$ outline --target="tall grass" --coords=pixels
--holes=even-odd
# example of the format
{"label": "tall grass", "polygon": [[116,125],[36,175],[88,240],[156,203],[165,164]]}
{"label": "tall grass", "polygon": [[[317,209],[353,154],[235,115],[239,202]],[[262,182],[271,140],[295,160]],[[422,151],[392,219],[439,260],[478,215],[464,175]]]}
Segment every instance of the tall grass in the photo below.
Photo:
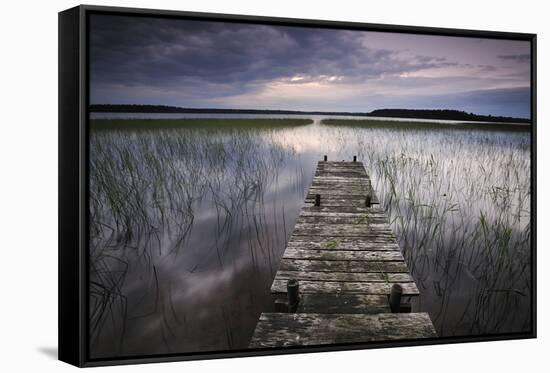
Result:
{"label": "tall grass", "polygon": [[281,122],[244,125],[220,121],[203,126],[178,123],[161,123],[153,129],[141,124],[111,122],[93,127],[90,139],[90,313],[91,349],[93,357],[246,348],[259,314],[270,304],[269,287],[314,171],[315,163],[328,153],[330,159],[351,159],[354,154],[364,163],[422,294],[414,309],[429,311],[440,335],[465,335],[524,331],[530,327],[530,205],[531,201],[529,132],[475,129],[375,127],[357,122],[301,126],[302,122],[286,126]]}
{"label": "tall grass", "polygon": [[340,121],[335,125],[326,124],[324,136],[338,140],[333,157],[342,158],[357,153],[371,175],[382,204],[386,209],[405,256],[422,293],[420,308],[429,311],[440,335],[469,335],[525,331],[530,329],[531,260],[530,249],[531,236],[530,211],[531,194],[529,133],[502,131],[438,129],[404,129],[397,127],[374,128],[353,122],[349,127]]}
{"label": "tall grass", "polygon": [[[178,351],[240,347],[248,337],[248,328],[242,328],[240,323],[250,323],[248,319],[237,322],[230,313],[245,306],[255,310],[265,306],[265,299],[243,299],[269,285],[294,219],[285,220],[285,205],[275,194],[290,183],[297,198],[302,198],[307,177],[299,164],[289,164],[289,159],[294,157],[293,149],[281,147],[275,139],[281,131],[294,128],[295,122],[285,127],[280,121],[269,127],[264,123],[246,128],[231,125],[217,131],[190,126],[183,128],[165,128],[148,131],[120,128],[110,131],[93,129],[90,138],[90,329],[94,356],[107,356],[111,354],[152,353],[142,344],[139,333],[156,324],[158,329],[149,331],[158,351],[166,352],[177,346]],[[239,271],[254,277],[250,290],[232,296],[234,284],[226,285],[224,276]],[[215,316],[203,316],[207,321],[191,323],[184,320],[195,304],[203,314],[204,309],[218,307],[217,298],[226,300]],[[208,332],[215,336],[223,329],[228,337],[223,341],[203,342],[205,322],[218,323]],[[195,295],[195,299],[184,299],[183,293],[194,294],[204,276],[204,294]],[[210,281],[215,292],[228,285],[227,294],[207,294]],[[294,216],[298,207],[291,203],[286,209]]]}

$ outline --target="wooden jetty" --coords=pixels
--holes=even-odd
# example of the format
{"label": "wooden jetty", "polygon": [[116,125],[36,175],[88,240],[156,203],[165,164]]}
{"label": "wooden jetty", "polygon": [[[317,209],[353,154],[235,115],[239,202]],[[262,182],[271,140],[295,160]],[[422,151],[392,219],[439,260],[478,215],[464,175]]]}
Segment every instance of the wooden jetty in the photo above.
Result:
{"label": "wooden jetty", "polygon": [[249,347],[254,348],[312,345],[426,338],[437,336],[428,313],[411,313],[410,298],[418,295],[419,291],[409,272],[394,235],[388,224],[384,211],[378,207],[378,201],[362,162],[357,162],[355,156],[353,162],[328,162],[326,156],[323,162],[319,162],[311,186],[271,287],[275,312],[261,313]]}

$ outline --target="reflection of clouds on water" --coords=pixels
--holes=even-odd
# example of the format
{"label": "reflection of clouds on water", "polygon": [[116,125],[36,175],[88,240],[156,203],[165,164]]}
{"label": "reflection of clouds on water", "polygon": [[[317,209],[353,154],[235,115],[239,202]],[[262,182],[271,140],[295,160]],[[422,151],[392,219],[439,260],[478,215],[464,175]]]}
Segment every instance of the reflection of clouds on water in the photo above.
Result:
{"label": "reflection of clouds on water", "polygon": [[[313,174],[316,163],[326,153],[330,160],[350,159],[354,154],[364,163],[417,281],[423,290],[418,307],[429,312],[442,335],[473,334],[524,329],[528,310],[528,297],[529,283],[521,266],[529,263],[529,158],[528,135],[521,133],[462,131],[396,130],[320,125],[321,116],[312,116],[314,123],[309,125],[268,129],[227,130],[214,132],[187,129],[149,134],[136,132],[105,134],[91,140],[92,182],[104,195],[91,193],[103,207],[95,212],[95,219],[115,227],[116,212],[122,215],[116,243],[108,239],[110,230],[102,227],[104,250],[97,244],[98,263],[104,263],[100,279],[107,285],[118,276],[123,265],[100,255],[115,257],[129,266],[121,281],[100,295],[123,307],[112,307],[93,345],[96,355],[197,351],[246,347],[259,314],[270,305],[269,287]],[[109,210],[110,198],[125,195],[113,208]],[[487,236],[482,228],[481,219],[485,219]],[[129,236],[123,229],[127,226],[133,230]],[[519,211],[520,218],[515,220],[514,213]]]}
{"label": "reflection of clouds on water", "polygon": [[[194,305],[218,303],[216,297],[221,297],[220,291],[233,287],[237,282],[237,277],[242,276],[244,271],[248,271],[251,264],[250,261],[243,258],[237,258],[230,265],[213,270],[209,270],[202,272],[198,271],[191,273],[183,273],[173,276],[172,280],[179,284],[179,289],[173,291],[172,296],[172,300],[176,303],[188,303]],[[209,307],[199,307],[197,315],[203,318],[209,313]]]}
{"label": "reflection of clouds on water", "polygon": [[[528,331],[530,327],[530,270],[531,266],[530,247],[530,169],[529,134],[525,132],[433,130],[403,130],[334,126],[322,132],[326,141],[339,141],[344,149],[355,149],[371,175],[378,195],[389,216],[390,222],[417,283],[422,289],[419,308],[429,312],[440,335],[471,335],[520,331]],[[332,158],[340,158],[340,154],[328,155]]]}
{"label": "reflection of clouds on water", "polygon": [[286,131],[277,132],[272,135],[275,143],[287,149],[292,150],[300,154],[312,153],[315,154],[320,154],[324,152],[334,152],[338,151],[338,144],[333,141],[328,141],[320,135],[322,128],[320,124],[320,119],[314,117],[314,123],[310,125],[296,128]]}

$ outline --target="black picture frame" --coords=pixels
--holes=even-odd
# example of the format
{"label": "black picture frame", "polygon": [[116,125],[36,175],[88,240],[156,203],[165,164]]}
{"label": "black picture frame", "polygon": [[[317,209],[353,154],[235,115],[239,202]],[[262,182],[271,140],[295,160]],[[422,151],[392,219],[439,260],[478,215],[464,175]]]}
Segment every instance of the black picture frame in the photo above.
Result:
{"label": "black picture frame", "polygon": [[[206,359],[271,355],[424,345],[536,338],[536,215],[536,132],[537,127],[536,106],[536,34],[376,24],[220,14],[81,5],[59,13],[59,82],[59,245],[58,249],[59,277],[59,360],[81,367]],[[253,350],[249,349],[214,352],[97,359],[90,359],[88,349],[87,308],[88,212],[88,89],[89,85],[88,56],[88,17],[92,14],[131,15],[137,17],[151,16],[184,19],[325,28],[439,35],[528,41],[531,45],[531,117],[532,121],[531,142],[531,206],[532,237],[531,241],[532,325],[531,332],[463,337],[442,337],[412,341],[373,342],[367,343]]]}

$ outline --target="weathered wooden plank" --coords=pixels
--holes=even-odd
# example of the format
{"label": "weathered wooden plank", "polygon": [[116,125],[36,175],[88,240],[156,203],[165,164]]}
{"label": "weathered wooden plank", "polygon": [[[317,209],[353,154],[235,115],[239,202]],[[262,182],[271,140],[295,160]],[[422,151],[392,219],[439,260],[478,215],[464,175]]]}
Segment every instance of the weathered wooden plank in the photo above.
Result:
{"label": "weathered wooden plank", "polygon": [[331,191],[337,193],[351,193],[355,192],[360,194],[368,192],[372,192],[372,188],[369,183],[353,184],[349,184],[337,182],[331,183],[324,182],[318,183],[320,182],[313,181],[309,191],[313,193],[314,190],[327,191]]}
{"label": "weathered wooden plank", "polygon": [[[345,237],[321,237],[299,236],[292,236],[290,241],[287,244],[287,248],[308,250],[351,251],[401,251],[395,240],[376,238],[365,240],[359,243],[355,243],[351,241],[340,241],[339,238],[347,238]],[[364,237],[351,237],[353,238],[364,239]],[[320,238],[327,238],[327,241],[320,240]]]}
{"label": "weathered wooden plank", "polygon": [[354,191],[361,192],[365,192],[371,190],[370,184],[366,183],[360,183],[356,184],[336,182],[318,182],[314,180],[313,181],[310,187],[310,191],[313,190],[329,190],[337,192],[347,192],[349,193]]}
{"label": "weathered wooden plank", "polygon": [[355,167],[345,167],[347,166],[341,167],[327,166],[324,166],[316,168],[316,172],[319,173],[337,173],[341,172],[352,173],[366,177],[367,177],[366,171],[363,169]]}
{"label": "weathered wooden plank", "polygon": [[318,169],[319,168],[347,168],[364,169],[364,168],[361,162],[350,162],[342,161],[326,162],[322,161],[317,164]]}
{"label": "weathered wooden plank", "polygon": [[325,162],[324,161],[317,163],[317,167],[326,168],[352,168],[363,169],[364,171],[364,167],[362,167],[361,163],[357,162],[353,162],[339,161],[341,162],[335,161],[331,162],[329,161]]}
{"label": "weathered wooden plank", "polygon": [[359,236],[388,235],[393,236],[393,232],[386,222],[378,223],[370,222],[367,216],[359,219],[351,224],[336,224],[316,223],[303,223],[297,222],[295,226],[294,233],[296,235],[317,235],[321,233],[324,235],[332,235]]}
{"label": "weathered wooden plank", "polygon": [[[366,206],[366,196],[344,196],[340,195],[336,196],[324,196],[320,193],[321,199],[321,206],[338,206],[343,207]],[[307,196],[304,198],[304,202],[306,205],[315,203],[315,195]],[[381,204],[377,198],[371,198],[370,202],[371,206]]]}
{"label": "weathered wooden plank", "polygon": [[387,222],[385,217],[377,216],[373,216],[357,215],[359,216],[347,217],[321,216],[299,216],[295,224],[311,224],[338,225],[343,225],[348,224],[369,226],[379,224],[385,224],[388,228]]}
{"label": "weathered wooden plank", "polygon": [[430,338],[438,337],[427,313],[383,313],[371,315],[367,314],[316,314],[302,313],[298,314],[278,313],[263,313],[261,316],[249,346],[251,348],[265,348],[297,346],[335,344],[336,343],[349,343]]}
{"label": "weathered wooden plank", "polygon": [[317,168],[352,168],[361,169],[365,170],[365,169],[361,162],[347,162],[343,161],[330,163],[331,162],[326,162],[322,161],[322,162],[317,163]]}
{"label": "weathered wooden plank", "polygon": [[310,188],[304,199],[310,199],[314,198],[317,194],[321,196],[322,199],[350,199],[357,200],[366,199],[367,195],[371,195],[371,199],[377,199],[374,193],[368,189],[364,190],[355,189],[351,190],[345,189],[338,189],[334,188],[328,188],[324,189],[320,188]]}
{"label": "weathered wooden plank", "polygon": [[388,241],[394,241],[395,237],[391,231],[371,231],[359,229],[351,230],[344,230],[338,229],[336,226],[332,227],[328,226],[325,228],[321,228],[317,229],[313,228],[309,229],[303,228],[297,229],[293,232],[293,236],[311,236],[334,237],[362,237],[365,239],[372,239],[377,238],[384,239],[384,238]]}
{"label": "weathered wooden plank", "polygon": [[[305,202],[313,202],[317,194],[321,196],[321,202],[323,206],[326,201],[346,201],[353,205],[361,206],[365,204],[367,196],[367,192],[359,194],[351,194],[341,193],[329,194],[316,191],[305,196]],[[371,195],[371,204],[379,204],[377,197]]]}
{"label": "weathered wooden plank", "polygon": [[312,180],[311,186],[321,187],[326,186],[339,186],[340,188],[353,187],[368,187],[373,186],[371,182],[368,178],[364,177],[354,177],[354,178],[323,176],[315,176]]}
{"label": "weathered wooden plank", "polygon": [[329,176],[317,176],[312,179],[311,187],[321,188],[330,187],[337,187],[341,189],[351,188],[354,189],[372,188],[372,184],[367,177],[362,179],[352,181],[334,180],[324,180]]}
{"label": "weathered wooden plank", "polygon": [[348,167],[320,167],[315,170],[315,175],[320,177],[324,177],[328,176],[329,177],[333,176],[337,177],[341,177],[340,174],[350,174],[351,177],[359,178],[363,178],[368,179],[367,171],[356,168]]}
{"label": "weathered wooden plank", "polygon": [[318,182],[314,180],[310,186],[309,192],[313,193],[313,190],[326,191],[331,191],[337,193],[358,193],[360,194],[370,192],[373,194],[375,194],[372,187],[369,183],[362,183],[358,184],[354,183],[328,182]]}
{"label": "weathered wooden plank", "polygon": [[[333,313],[358,314],[364,314],[387,313],[391,312],[387,295],[340,294],[340,292],[335,294],[302,294],[296,312],[299,313],[318,313],[329,314]],[[286,294],[274,294],[274,301],[278,299],[283,302],[286,301]]]}
{"label": "weathered wooden plank", "polygon": [[363,167],[359,167],[343,165],[318,165],[318,166],[315,171],[335,172],[342,171],[351,172],[362,173],[366,175],[366,171]]}
{"label": "weathered wooden plank", "polygon": [[320,171],[316,171],[315,176],[318,177],[343,177],[358,178],[362,176],[365,177],[367,176],[366,173],[362,173],[351,171],[322,171],[318,170]]}
{"label": "weathered wooden plank", "polygon": [[305,223],[313,223],[336,224],[358,224],[363,223],[376,222],[379,224],[388,224],[388,219],[385,214],[373,213],[356,214],[342,213],[332,213],[328,212],[324,213],[318,213],[311,211],[298,215],[298,221]]}
{"label": "weathered wooden plank", "polygon": [[[313,176],[312,181],[321,181],[332,182],[343,181],[349,183],[371,183],[370,179],[366,173],[360,173],[354,170],[349,170],[341,169],[333,172],[347,172],[357,174],[353,176],[349,176],[345,177],[336,175],[323,175],[325,176],[319,175]],[[316,172],[329,172],[322,169],[317,169]],[[345,181],[341,179],[346,179]]]}
{"label": "weathered wooden plank", "polygon": [[396,243],[395,236],[384,234],[375,234],[367,235],[369,234],[355,235],[342,235],[338,233],[333,234],[329,233],[312,235],[308,233],[304,232],[297,231],[292,234],[290,238],[291,241],[302,242],[354,242],[361,241],[366,242],[389,243],[387,244]]}
{"label": "weathered wooden plank", "polygon": [[299,215],[301,217],[317,217],[328,218],[332,217],[353,218],[361,218],[365,216],[382,217],[386,217],[385,213],[382,209],[375,207],[368,208],[364,207],[360,207],[345,209],[343,211],[339,211],[335,208],[331,208],[323,206],[317,206],[305,205],[302,209]]}
{"label": "weathered wooden plank", "polygon": [[334,182],[338,182],[342,184],[347,183],[370,183],[369,178],[367,177],[357,177],[337,176],[315,176],[312,181]]}
{"label": "weathered wooden plank", "polygon": [[307,204],[302,210],[298,217],[304,217],[317,218],[321,221],[333,218],[346,218],[352,220],[355,222],[364,220],[370,218],[378,219],[382,219],[387,223],[387,218],[386,214],[375,211],[370,211],[366,208],[364,212],[339,212],[319,211],[321,207],[317,206],[315,208]]}
{"label": "weathered wooden plank", "polygon": [[331,250],[306,250],[290,247],[288,247],[283,254],[283,258],[288,259],[302,259],[336,261],[341,260],[366,261],[403,261],[404,259],[400,251],[355,251],[337,250],[339,251]]}
{"label": "weathered wooden plank", "polygon": [[333,214],[369,214],[370,209],[363,206],[365,205],[353,206],[314,206],[310,204],[305,204],[302,209],[301,215],[307,215],[316,213],[319,214],[323,214],[326,216],[339,216]]}
{"label": "weathered wooden plank", "polygon": [[[335,211],[347,211],[348,208],[354,208],[358,206],[365,206],[365,199],[358,199],[332,198],[328,200],[321,198],[321,207],[331,207],[335,208]],[[304,199],[304,207],[312,207],[316,199]],[[371,200],[371,205],[377,205],[380,203],[376,200]]]}
{"label": "weathered wooden plank", "polygon": [[338,160],[328,161],[327,161],[322,160],[318,162],[318,166],[323,166],[327,165],[332,166],[336,166],[363,167],[363,163],[361,162],[355,162],[343,160],[343,161]]}
{"label": "weathered wooden plank", "polygon": [[341,168],[348,169],[363,170],[364,172],[365,168],[362,165],[357,162],[356,163],[344,162],[338,162],[330,163],[326,162],[328,163],[318,163],[317,165],[317,169],[343,169]]}
{"label": "weathered wooden plank", "polygon": [[344,260],[338,261],[314,260],[306,259],[290,259],[282,258],[280,265],[279,270],[298,271],[338,272],[348,272],[352,273],[359,272],[374,272],[397,273],[408,273],[408,269],[404,261],[348,261]]}
{"label": "weathered wooden plank", "polygon": [[328,160],[326,161],[322,160],[318,161],[318,164],[338,165],[342,164],[357,165],[363,166],[363,163],[359,161],[357,162],[353,162],[350,160],[341,160],[335,159],[337,160]]}
{"label": "weathered wooden plank", "polygon": [[[360,199],[356,198],[332,198],[328,199],[321,199],[321,206],[338,207],[348,207],[365,206],[365,199],[363,198]],[[305,202],[313,204],[314,200],[312,199],[306,199]],[[379,204],[377,200],[371,200],[371,204]]]}
{"label": "weathered wooden plank", "polygon": [[374,224],[369,225],[365,224],[312,224],[306,223],[304,224],[296,224],[296,227],[293,233],[296,236],[312,235],[335,236],[343,235],[347,237],[363,237],[380,236],[382,235],[394,237],[393,231],[389,227],[387,224],[378,225]]}
{"label": "weathered wooden plank", "polygon": [[[367,174],[363,172],[359,172],[351,170],[350,171],[346,170],[331,170],[333,171],[316,170],[313,181],[319,181],[324,179],[322,178],[339,178],[343,179],[346,178],[351,179],[347,184],[358,184],[360,183],[367,184],[370,182]],[[329,182],[335,182],[339,180],[326,180]]]}
{"label": "weathered wooden plank", "polygon": [[[321,196],[322,200],[336,200],[343,199],[348,200],[359,201],[359,206],[365,203],[365,199],[366,199],[368,192],[355,193],[351,193],[346,191],[329,191],[325,192],[321,191],[314,191],[310,190],[310,192],[306,195],[304,199],[307,200],[312,199],[318,194]],[[371,194],[371,200],[376,199]]]}
{"label": "weathered wooden plank", "polygon": [[[388,224],[384,221],[380,223],[376,223],[371,221],[372,216],[365,214],[350,220],[338,219],[342,222],[337,223],[330,215],[324,218],[318,217],[310,222],[297,222],[296,225],[299,228],[317,228],[321,229],[326,228],[335,228],[341,230],[347,230],[362,229],[386,231],[392,231]],[[381,217],[376,217],[379,219],[384,219]]]}
{"label": "weathered wooden plank", "polygon": [[326,191],[320,190],[310,189],[309,193],[305,196],[304,200],[306,201],[313,200],[317,194],[321,196],[321,201],[332,200],[346,199],[356,201],[360,201],[360,204],[358,206],[364,205],[367,195],[371,195],[371,203],[379,200],[371,194],[367,191],[356,192],[342,191]]}
{"label": "weathered wooden plank", "polygon": [[345,193],[343,192],[350,193],[354,192],[361,193],[365,193],[372,190],[370,185],[362,183],[363,184],[344,184],[339,182],[329,183],[324,182],[320,183],[314,181],[310,187],[310,192],[313,192],[313,190],[328,191],[332,191],[336,192]]}
{"label": "weathered wooden plank", "polygon": [[[350,293],[361,294],[384,295],[389,295],[392,287],[394,283],[378,282],[348,282],[326,281],[310,281],[304,280],[299,283],[300,292],[305,294],[310,293]],[[403,296],[415,296],[419,294],[416,284],[413,282],[403,282],[399,284],[403,287]],[[275,279],[272,284],[271,289],[271,293],[286,293],[287,289],[287,280],[279,280]]]}
{"label": "weathered wooden plank", "polygon": [[352,166],[344,165],[337,166],[331,165],[321,165],[316,168],[316,171],[335,172],[341,171],[352,172],[362,173],[366,174],[366,172],[364,168]]}
{"label": "weathered wooden plank", "polygon": [[357,243],[349,242],[341,242],[334,237],[330,240],[317,242],[305,241],[300,241],[299,238],[306,239],[309,237],[303,236],[297,236],[287,243],[287,247],[305,250],[330,250],[363,251],[400,251],[399,245],[395,242],[388,242],[358,241]]}
{"label": "weathered wooden plank", "polygon": [[329,176],[314,176],[312,179],[312,185],[315,186],[334,185],[338,185],[341,187],[353,186],[362,187],[367,187],[372,185],[372,183],[368,177],[363,175],[358,175],[353,177]]}
{"label": "weathered wooden plank", "polygon": [[310,271],[306,272],[302,271],[291,271],[279,270],[276,275],[275,280],[285,280],[292,279],[314,281],[348,282],[388,282],[392,283],[413,282],[414,280],[410,274],[406,273],[388,273],[380,272],[360,273],[338,272],[316,272]]}
{"label": "weathered wooden plank", "polygon": [[370,237],[367,241],[364,237],[358,236],[323,236],[319,235],[311,236],[297,235],[293,233],[290,238],[288,242],[331,242],[335,241],[341,243],[347,242],[350,243],[366,243],[370,242],[387,243],[396,243],[395,237],[380,236],[380,238]]}
{"label": "weathered wooden plank", "polygon": [[367,174],[363,171],[350,170],[346,170],[342,169],[343,170],[316,170],[315,176],[318,177],[340,177],[361,178],[367,178]]}
{"label": "weathered wooden plank", "polygon": [[336,187],[330,188],[323,188],[311,187],[306,195],[306,198],[310,198],[315,195],[318,194],[326,198],[354,198],[356,199],[366,197],[367,194],[372,194],[372,192],[365,188],[363,189],[356,188],[352,189],[336,189]]}
{"label": "weathered wooden plank", "polygon": [[290,239],[297,241],[309,242],[308,237],[317,239],[332,240],[332,241],[346,238],[351,239],[351,238],[362,239],[366,241],[386,242],[389,243],[396,242],[395,236],[391,232],[385,231],[362,231],[358,230],[357,232],[352,231],[338,230],[337,228],[333,228],[326,231],[320,231],[323,229],[302,229],[294,231]]}

